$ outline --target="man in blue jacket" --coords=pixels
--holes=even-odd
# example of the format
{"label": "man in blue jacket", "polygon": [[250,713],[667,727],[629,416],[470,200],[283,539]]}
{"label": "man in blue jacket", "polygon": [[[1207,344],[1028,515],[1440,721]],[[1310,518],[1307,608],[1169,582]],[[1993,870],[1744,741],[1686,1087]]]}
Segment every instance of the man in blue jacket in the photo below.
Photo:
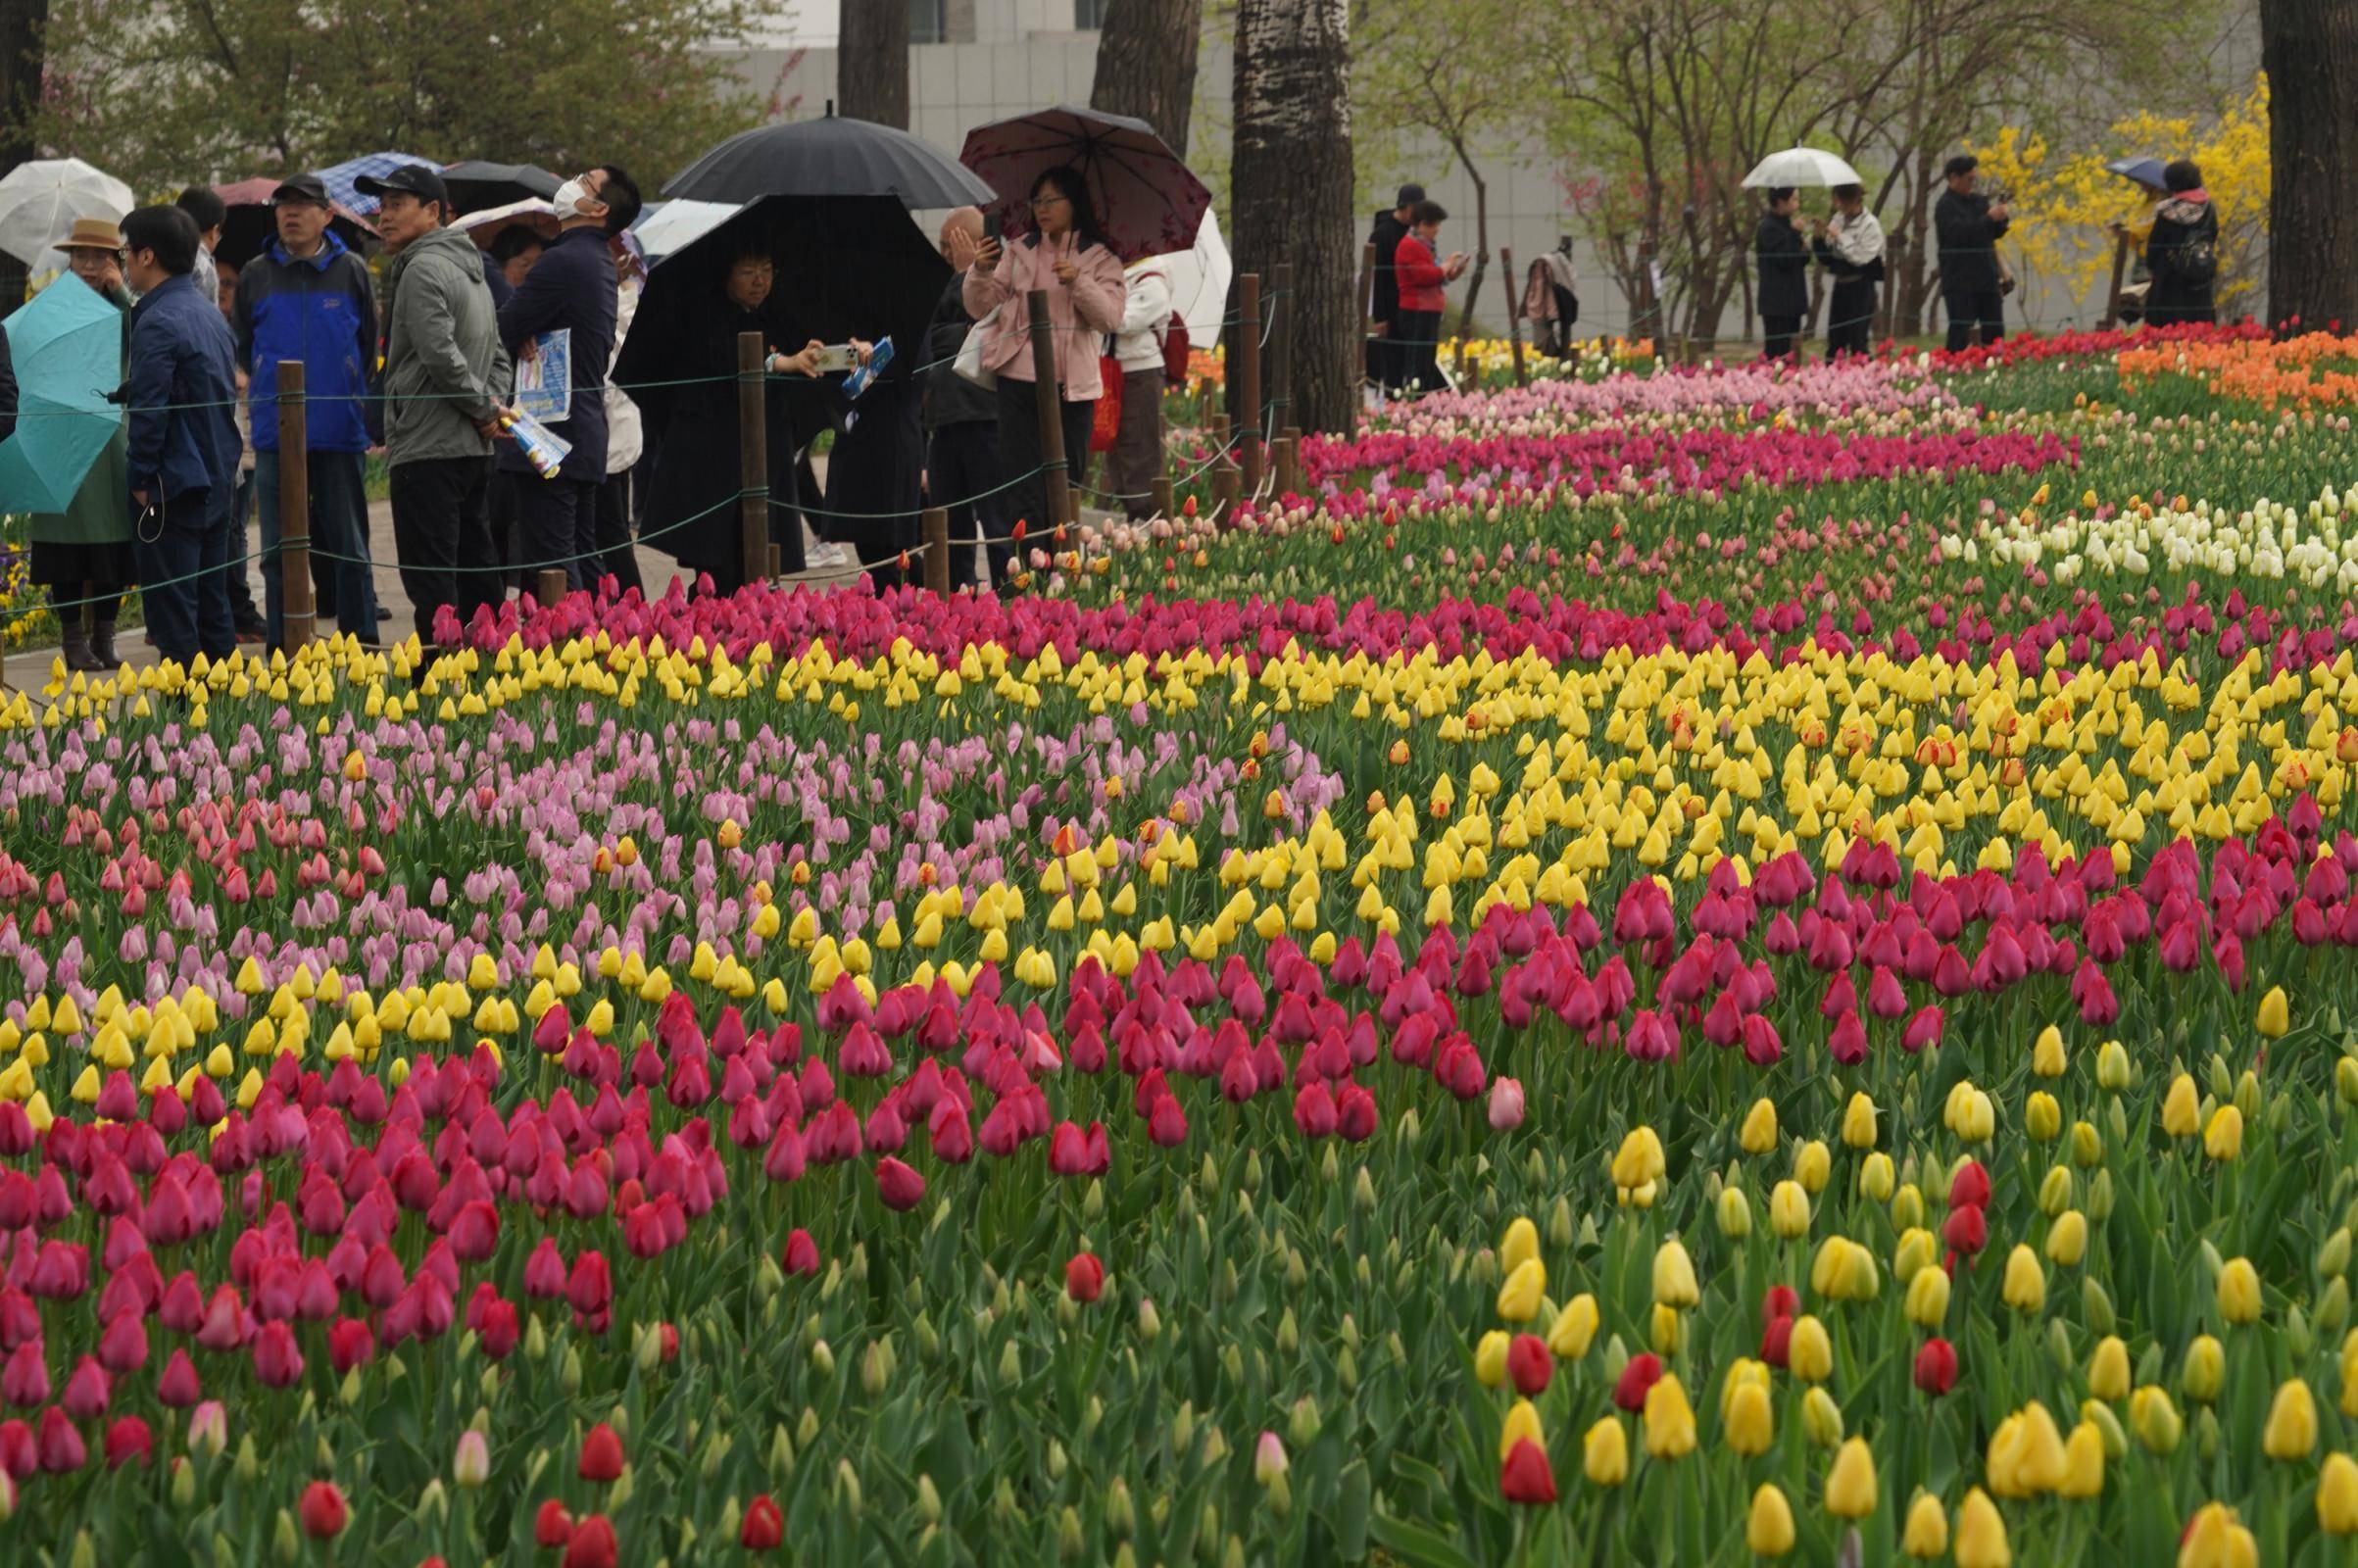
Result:
{"label": "man in blue jacket", "polygon": [[[608,430],[603,389],[614,343],[618,280],[609,241],[628,228],[642,207],[638,189],[625,172],[610,164],[566,180],[554,197],[562,230],[498,314],[500,339],[518,365],[533,358],[545,333],[567,332],[570,372],[566,413],[549,426],[572,446],[555,478],[524,478],[518,506],[526,586],[541,567],[563,565],[571,590],[596,587],[597,498],[606,476]],[[509,443],[496,460],[504,472],[531,471],[520,454]]]}
{"label": "man in blue jacket", "polygon": [[380,438],[376,392],[377,316],[368,266],[328,227],[331,211],[324,185],[316,174],[299,174],[282,181],[272,195],[277,239],[241,270],[230,325],[249,385],[258,508],[261,515],[268,638],[273,648],[283,642],[283,591],[279,534],[277,366],[293,359],[305,364],[305,417],[311,539],[321,619],[332,614],[341,630],[370,643],[377,638],[364,481],[364,456]]}
{"label": "man in blue jacket", "polygon": [[225,579],[229,513],[240,450],[234,416],[236,398],[234,346],[215,301],[204,299],[189,280],[201,238],[192,218],[178,207],[155,206],[135,210],[123,220],[125,277],[141,297],[131,313],[126,381],[121,397],[127,407],[127,473],[135,518],[134,547],[151,641],[165,659],[187,664],[201,652],[212,660],[227,658],[237,647]]}

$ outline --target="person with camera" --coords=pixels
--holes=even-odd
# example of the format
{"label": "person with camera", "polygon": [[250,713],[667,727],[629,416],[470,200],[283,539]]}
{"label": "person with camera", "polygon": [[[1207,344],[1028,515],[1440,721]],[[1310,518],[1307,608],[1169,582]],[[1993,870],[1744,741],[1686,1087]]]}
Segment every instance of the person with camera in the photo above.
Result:
{"label": "person with camera", "polygon": [[2012,280],[2003,277],[1995,243],[2011,223],[2008,205],[1978,191],[1978,160],[1968,153],[1949,158],[1943,172],[1948,187],[1936,204],[1934,217],[1940,251],[1938,261],[1943,304],[1948,322],[1946,348],[1952,354],[1973,345],[1977,327],[1981,344],[1993,344],[2004,337],[2003,295]]}
{"label": "person with camera", "polygon": [[1807,275],[1809,252],[1800,227],[1798,189],[1787,185],[1767,190],[1767,206],[1756,228],[1754,249],[1758,273],[1757,306],[1762,321],[1764,359],[1790,358],[1809,309]]}
{"label": "person with camera", "polygon": [[2168,196],[2156,212],[2144,254],[2152,281],[2145,303],[2145,319],[2157,325],[2192,322],[2211,324],[2215,318],[2214,289],[2220,229],[2217,213],[2209,198],[2198,167],[2189,160],[2178,160],[2165,167],[2164,178]]}
{"label": "person with camera", "polygon": [[1421,393],[1443,389],[1445,383],[1438,364],[1441,324],[1446,308],[1445,285],[1462,274],[1468,262],[1464,253],[1452,253],[1445,260],[1439,259],[1438,234],[1449,214],[1439,203],[1428,199],[1418,202],[1412,211],[1410,227],[1395,247],[1394,266],[1398,299],[1393,333],[1400,385]]}

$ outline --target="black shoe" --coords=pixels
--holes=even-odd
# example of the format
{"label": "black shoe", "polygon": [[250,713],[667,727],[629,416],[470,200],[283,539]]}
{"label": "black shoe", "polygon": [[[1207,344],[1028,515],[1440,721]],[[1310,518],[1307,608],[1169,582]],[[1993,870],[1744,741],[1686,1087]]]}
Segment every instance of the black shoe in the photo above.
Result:
{"label": "black shoe", "polygon": [[375,610],[375,618],[379,623],[388,622],[393,618],[392,612],[387,608],[380,606]]}

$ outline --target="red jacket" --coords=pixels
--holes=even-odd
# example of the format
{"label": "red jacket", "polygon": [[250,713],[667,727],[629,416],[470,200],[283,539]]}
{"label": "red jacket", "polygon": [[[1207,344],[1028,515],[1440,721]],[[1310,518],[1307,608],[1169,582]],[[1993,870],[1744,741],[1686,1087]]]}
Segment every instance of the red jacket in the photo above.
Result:
{"label": "red jacket", "polygon": [[1441,312],[1445,310],[1444,285],[1448,280],[1432,250],[1412,231],[1400,240],[1396,250],[1394,265],[1400,299],[1400,309],[1403,312]]}

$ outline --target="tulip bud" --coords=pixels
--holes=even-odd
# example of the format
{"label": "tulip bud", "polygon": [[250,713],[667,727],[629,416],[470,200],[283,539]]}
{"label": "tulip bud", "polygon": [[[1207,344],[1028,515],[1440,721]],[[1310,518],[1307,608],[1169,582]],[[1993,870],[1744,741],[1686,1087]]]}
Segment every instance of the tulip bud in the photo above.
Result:
{"label": "tulip bud", "polygon": [[1891,1199],[1894,1189],[1895,1180],[1893,1162],[1889,1154],[1879,1151],[1868,1154],[1862,1162],[1858,1180],[1859,1193],[1871,1201],[1882,1202]]}
{"label": "tulip bud", "polygon": [[2183,1423],[2165,1392],[2154,1386],[2143,1386],[2132,1393],[2130,1407],[2130,1425],[2145,1447],[2156,1454],[2167,1455],[2174,1451],[2183,1434]]}
{"label": "tulip bud", "polygon": [[584,1372],[577,1348],[568,1346],[561,1364],[560,1379],[561,1390],[568,1398],[578,1395]]}
{"label": "tulip bud", "polygon": [[2052,1219],[2070,1207],[2075,1194],[2075,1179],[2068,1166],[2056,1165],[2050,1169],[2040,1185],[2038,1201],[2040,1211]]}
{"label": "tulip bud", "polygon": [[2117,1094],[2126,1090],[2133,1081],[2133,1068],[2128,1053],[2119,1040],[2108,1040],[2099,1047],[2097,1061],[2097,1080],[2100,1087],[2109,1092]]}
{"label": "tulip bud", "polygon": [[1308,1447],[1315,1439],[1321,1427],[1320,1413],[1315,1398],[1306,1393],[1297,1400],[1291,1410],[1288,1437],[1294,1447]]}
{"label": "tulip bud", "polygon": [[1804,1433],[1813,1446],[1823,1449],[1832,1449],[1842,1442],[1844,1434],[1844,1424],[1842,1411],[1829,1393],[1821,1386],[1812,1386],[1804,1396],[1801,1408],[1801,1420]]}
{"label": "tulip bud", "polygon": [[[281,1508],[276,1513],[273,1534],[273,1550],[280,1562],[293,1563],[299,1559],[302,1547],[293,1518],[287,1509]],[[95,1568],[95,1553],[81,1550],[90,1544],[85,1531],[77,1538],[75,1558],[72,1568]]]}
{"label": "tulip bud", "polygon": [[2287,1312],[2284,1333],[2284,1347],[2295,1364],[2305,1361],[2313,1349],[2313,1338],[2307,1317],[2300,1305],[2293,1305]]}
{"label": "tulip bud", "polygon": [[1084,1554],[1085,1544],[1081,1521],[1076,1509],[1068,1504],[1059,1512],[1057,1528],[1057,1544],[1059,1556],[1065,1561],[1078,1562]]}
{"label": "tulip bud", "polygon": [[2061,1109],[2053,1095],[2041,1090],[2032,1092],[2026,1103],[2024,1118],[2024,1130],[2032,1140],[2042,1143],[2050,1141],[2059,1135],[2061,1127]]}
{"label": "tulip bud", "polygon": [[2337,1335],[2344,1329],[2348,1313],[2350,1295],[2346,1277],[2337,1276],[2331,1280],[2319,1299],[2316,1312],[2316,1325],[2319,1330],[2329,1335]]}
{"label": "tulip bud", "polygon": [[259,1461],[251,1432],[241,1436],[233,1465],[233,1474],[241,1485],[251,1485],[259,1478]]}
{"label": "tulip bud", "polygon": [[[192,1505],[195,1497],[194,1465],[185,1455],[177,1455],[172,1458],[170,1491],[171,1500],[176,1508],[185,1509]],[[0,1522],[4,1522],[13,1508],[14,1484],[10,1483],[0,1484]]]}
{"label": "tulip bud", "polygon": [[929,1473],[921,1473],[917,1479],[917,1511],[919,1519],[928,1526],[938,1524],[943,1516],[942,1500]]}
{"label": "tulip bud", "polygon": [[1751,1218],[1747,1200],[1741,1187],[1729,1186],[1720,1193],[1717,1207],[1717,1223],[1722,1235],[1732,1240],[1743,1240],[1750,1234]]}
{"label": "tulip bud", "polygon": [[1892,1225],[1903,1232],[1924,1225],[1925,1205],[1921,1191],[1912,1181],[1901,1185],[1889,1201]]}
{"label": "tulip bud", "polygon": [[1948,1526],[1946,1516],[1939,1498],[1919,1490],[1908,1507],[1900,1547],[1907,1556],[1921,1560],[1937,1559],[1946,1553],[1948,1543]]}

